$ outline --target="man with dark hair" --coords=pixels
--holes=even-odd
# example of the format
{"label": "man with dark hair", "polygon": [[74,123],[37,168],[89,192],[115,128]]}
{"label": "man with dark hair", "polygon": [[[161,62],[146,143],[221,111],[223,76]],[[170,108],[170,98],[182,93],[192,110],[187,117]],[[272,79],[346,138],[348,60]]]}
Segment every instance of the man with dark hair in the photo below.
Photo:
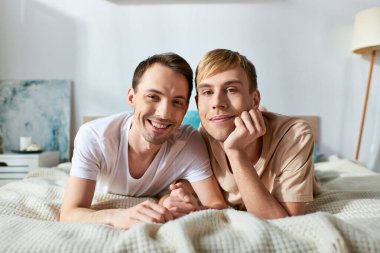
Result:
{"label": "man with dark hair", "polygon": [[[180,179],[185,179],[189,181],[205,207],[212,208],[222,208],[226,206],[222,194],[212,173],[206,147],[200,134],[190,126],[180,126],[188,108],[188,104],[192,89],[192,71],[188,63],[181,57],[172,53],[154,55],[140,63],[134,73],[132,88],[128,92],[128,102],[134,109],[134,113],[123,113],[96,120],[83,125],[78,132],[75,139],[72,166],[61,212],[61,221],[69,221],[92,222],[108,224],[121,229],[128,229],[135,224],[142,222],[165,222],[199,208],[193,199],[181,194],[182,189],[171,184]],[[167,201],[159,204],[149,200],[128,209],[116,209],[96,210],[90,209],[95,190],[104,193],[111,193],[138,197],[143,196],[155,196],[170,186],[173,191]]]}

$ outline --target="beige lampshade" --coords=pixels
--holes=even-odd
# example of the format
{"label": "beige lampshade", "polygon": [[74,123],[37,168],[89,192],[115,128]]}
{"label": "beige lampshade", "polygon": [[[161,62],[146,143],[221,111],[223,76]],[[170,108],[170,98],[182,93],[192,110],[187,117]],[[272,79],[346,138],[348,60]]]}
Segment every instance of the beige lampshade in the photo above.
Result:
{"label": "beige lampshade", "polygon": [[376,7],[378,8],[373,8],[361,11],[356,14],[355,19],[354,27],[353,50],[354,53],[363,54],[371,54],[372,51],[376,50],[380,50],[380,7]]}

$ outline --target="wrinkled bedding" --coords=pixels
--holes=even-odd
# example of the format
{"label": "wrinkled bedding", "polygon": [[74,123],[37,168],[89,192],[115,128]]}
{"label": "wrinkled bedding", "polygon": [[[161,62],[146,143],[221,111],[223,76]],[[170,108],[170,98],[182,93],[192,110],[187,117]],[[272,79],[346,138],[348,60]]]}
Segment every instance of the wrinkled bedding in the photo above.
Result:
{"label": "wrinkled bedding", "polygon": [[[341,159],[333,159],[330,161],[316,164],[316,171],[321,183],[321,190],[313,202],[307,205],[307,214],[303,216],[271,220],[260,219],[248,213],[231,209],[198,211],[176,220],[163,224],[150,223],[140,224],[127,231],[119,230],[106,225],[82,223],[58,223],[59,212],[70,167],[69,163],[59,165],[57,168],[41,168],[31,171],[24,180],[8,184],[0,188],[0,252],[151,252],[367,252],[380,252],[380,175],[350,161]],[[135,198],[109,194],[96,194],[93,207],[101,209],[106,208],[127,208],[147,199]]]}

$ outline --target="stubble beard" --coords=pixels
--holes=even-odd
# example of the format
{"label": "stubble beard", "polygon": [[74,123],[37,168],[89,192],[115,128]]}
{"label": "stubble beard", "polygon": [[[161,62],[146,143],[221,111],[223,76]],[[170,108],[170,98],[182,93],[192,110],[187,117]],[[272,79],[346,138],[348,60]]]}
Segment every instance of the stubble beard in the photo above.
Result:
{"label": "stubble beard", "polygon": [[160,138],[161,137],[153,137],[151,136],[147,133],[143,133],[143,136],[146,141],[152,144],[157,145],[162,145],[168,138],[164,137]]}

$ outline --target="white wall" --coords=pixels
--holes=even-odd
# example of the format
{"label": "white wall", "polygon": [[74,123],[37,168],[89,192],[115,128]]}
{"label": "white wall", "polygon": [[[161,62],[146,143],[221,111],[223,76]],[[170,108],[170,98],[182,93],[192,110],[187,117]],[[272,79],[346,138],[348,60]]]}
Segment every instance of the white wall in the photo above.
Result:
{"label": "white wall", "polygon": [[[257,68],[259,87],[262,94],[262,103],[272,111],[287,114],[312,114],[322,116],[321,151],[327,154],[336,154],[349,158],[354,158],[369,67],[369,57],[352,54],[351,49],[354,16],[358,11],[380,5],[378,0],[317,0],[249,0],[241,1],[215,0],[211,1],[191,0],[174,1],[170,0],[64,0],[0,0],[0,79],[66,78],[74,80],[73,105],[73,125],[75,134],[84,115],[105,115],[129,109],[126,103],[125,96],[130,85],[133,70],[139,62],[148,56],[159,52],[174,51],[184,56],[194,68],[202,55],[209,50],[222,47],[238,51],[250,58]],[[380,109],[379,97],[380,73],[380,57],[377,57],[363,143],[363,147],[360,160],[367,163],[375,159],[370,157],[370,148],[375,139],[379,143],[379,133],[374,132]],[[190,109],[196,109],[193,101]]]}

